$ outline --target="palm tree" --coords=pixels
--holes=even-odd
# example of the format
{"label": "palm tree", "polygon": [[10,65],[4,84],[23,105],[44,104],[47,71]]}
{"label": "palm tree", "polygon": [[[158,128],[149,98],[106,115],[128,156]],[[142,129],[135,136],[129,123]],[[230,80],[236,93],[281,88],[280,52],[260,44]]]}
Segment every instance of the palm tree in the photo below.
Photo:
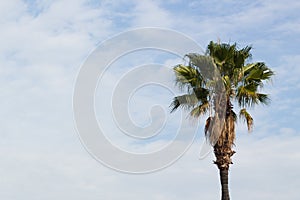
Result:
{"label": "palm tree", "polygon": [[206,54],[202,55],[195,53],[186,54],[188,61],[185,65],[180,64],[173,67],[176,77],[176,84],[184,91],[188,92],[183,95],[175,97],[171,103],[172,112],[179,108],[182,108],[189,111],[192,117],[208,116],[205,126],[205,136],[213,147],[216,159],[214,162],[219,169],[222,193],[221,200],[229,200],[228,173],[230,164],[232,164],[231,156],[236,152],[232,150],[235,138],[235,125],[237,121],[237,115],[232,106],[235,105],[239,108],[239,117],[245,121],[250,132],[253,126],[253,119],[247,109],[257,104],[268,104],[269,100],[268,95],[260,92],[266,82],[274,75],[273,71],[262,62],[248,63],[251,56],[251,47],[249,46],[239,49],[236,44],[215,43],[211,41],[208,46]]}

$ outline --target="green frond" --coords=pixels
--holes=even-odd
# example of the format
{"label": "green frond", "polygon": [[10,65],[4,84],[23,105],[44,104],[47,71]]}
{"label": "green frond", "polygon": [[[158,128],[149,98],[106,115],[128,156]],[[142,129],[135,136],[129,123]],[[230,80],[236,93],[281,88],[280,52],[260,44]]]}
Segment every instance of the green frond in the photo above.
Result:
{"label": "green frond", "polygon": [[183,95],[175,97],[172,102],[170,106],[171,108],[171,112],[174,112],[177,108],[182,107],[182,108],[187,110],[194,107],[198,104],[199,101],[195,94],[185,94],[187,95]]}
{"label": "green frond", "polygon": [[192,117],[196,117],[195,118],[200,116],[206,114],[209,109],[210,105],[209,102],[205,102],[200,105],[191,110],[190,114]]}
{"label": "green frond", "polygon": [[[232,145],[235,137],[235,123],[238,117],[234,111],[232,105],[226,101],[230,102],[235,100],[242,109],[240,110],[239,117],[246,121],[249,132],[252,128],[253,124],[253,119],[246,109],[257,104],[268,104],[270,101],[267,94],[260,93],[265,83],[273,78],[274,72],[262,62],[251,63],[247,64],[251,56],[251,46],[247,46],[243,48],[239,48],[236,43],[232,44],[220,43],[215,43],[211,41],[207,48],[207,52],[204,56],[196,53],[190,53],[185,56],[188,60],[185,65],[178,65],[173,68],[176,76],[176,83],[179,88],[185,90],[187,94],[175,97],[170,106],[172,112],[179,108],[179,107],[189,111],[191,116],[198,117],[205,114],[211,109],[210,117],[206,120],[205,129],[206,137],[213,146],[217,143],[228,142]],[[219,110],[225,110],[226,114],[225,120],[220,118],[221,114]],[[220,98],[224,97],[225,101]]]}
{"label": "green frond", "polygon": [[240,107],[250,107],[256,104],[261,103],[266,105],[269,103],[269,99],[267,94],[257,93],[258,89],[257,89],[259,85],[256,83],[250,83],[250,84],[243,86],[238,87],[236,97],[238,101]]}
{"label": "green frond", "polygon": [[186,88],[192,89],[190,88],[200,87],[203,81],[200,72],[196,69],[190,66],[178,65],[173,68],[176,78],[176,84],[181,88],[188,87]]}
{"label": "green frond", "polygon": [[240,118],[241,118],[247,123],[248,131],[250,132],[252,130],[253,126],[253,119],[250,114],[249,114],[245,108],[241,109],[239,114]]}
{"label": "green frond", "polygon": [[256,90],[252,85],[247,85],[249,86],[240,86],[237,90],[237,98],[238,102],[241,107],[250,106],[255,102],[257,101]]}
{"label": "green frond", "polygon": [[246,73],[254,67],[257,63],[252,63],[245,65],[243,68],[243,72]]}
{"label": "green frond", "polygon": [[244,70],[244,74],[245,80],[244,78],[245,83],[249,83],[254,82],[262,84],[262,81],[270,80],[271,78],[274,74],[274,72],[267,67],[264,62],[257,62],[259,63],[254,63],[245,67]]}
{"label": "green frond", "polygon": [[212,56],[215,60],[216,64],[221,65],[228,60],[229,60],[234,57],[233,56],[236,49],[236,44],[231,45],[229,44],[222,43],[222,44],[215,43],[211,41],[208,46],[208,51],[210,56]]}
{"label": "green frond", "polygon": [[237,87],[236,92],[237,90],[236,97],[238,101],[238,102],[241,107],[251,106],[258,103],[267,104],[269,103],[269,99],[267,94],[265,94],[259,93],[259,89],[263,87],[264,80],[265,81],[272,79],[271,78],[274,74],[274,72],[267,67],[263,62],[259,62],[255,63],[249,64],[243,67],[243,77],[239,87]]}
{"label": "green frond", "polygon": [[228,93],[226,94],[231,94],[231,82],[229,76],[226,75],[222,77],[226,92]]}
{"label": "green frond", "polygon": [[258,101],[265,105],[268,105],[270,102],[270,100],[267,94],[257,93],[257,95]]}
{"label": "green frond", "polygon": [[208,101],[209,95],[209,90],[205,88],[201,87],[196,87],[198,88],[194,88],[193,91],[196,96],[198,100],[199,101],[203,102]]}
{"label": "green frond", "polygon": [[252,51],[252,46],[247,46],[243,48],[238,52],[246,59],[251,59],[252,58],[251,49]]}
{"label": "green frond", "polygon": [[234,87],[237,87],[239,83],[243,80],[243,75],[244,77],[243,73],[243,69],[241,68],[236,68],[233,70],[232,79],[232,83]]}
{"label": "green frond", "polygon": [[211,42],[208,46],[208,52],[211,57],[213,57],[215,63],[216,63],[217,67],[220,71],[221,76],[228,76],[228,79],[229,77],[231,83],[230,87],[237,87],[238,83],[242,80],[243,74],[243,68],[247,59],[251,58],[251,54],[250,51],[252,47],[248,46],[244,47],[246,48],[238,49],[238,48],[236,44],[220,44]]}

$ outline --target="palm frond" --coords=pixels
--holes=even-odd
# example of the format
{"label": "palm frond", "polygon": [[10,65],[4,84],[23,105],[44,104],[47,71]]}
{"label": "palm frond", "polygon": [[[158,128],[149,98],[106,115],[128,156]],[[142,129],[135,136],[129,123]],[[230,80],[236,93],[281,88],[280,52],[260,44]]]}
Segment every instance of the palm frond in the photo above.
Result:
{"label": "palm frond", "polygon": [[215,78],[217,76],[216,71],[217,73],[216,66],[213,61],[213,58],[209,56],[202,55],[195,53],[189,53],[191,54],[187,54],[186,57],[189,58],[189,65],[195,67],[201,74],[206,80],[214,80],[214,76]]}
{"label": "palm frond", "polygon": [[243,72],[246,73],[254,67],[257,63],[252,63],[245,65],[243,68]]}
{"label": "palm frond", "polygon": [[196,118],[202,115],[206,114],[209,109],[210,105],[209,102],[205,102],[192,109],[190,113],[191,116]]}
{"label": "palm frond", "polygon": [[247,124],[248,130],[250,133],[253,127],[253,119],[250,114],[249,114],[245,108],[241,109],[239,114],[240,118],[242,118]]}
{"label": "palm frond", "polygon": [[195,94],[187,94],[183,95],[175,97],[171,103],[170,108],[171,106],[171,112],[174,112],[177,108],[182,107],[182,108],[187,110],[194,107],[198,104],[199,101]]}
{"label": "palm frond", "polygon": [[247,59],[251,58],[251,54],[250,51],[252,48],[251,46],[247,46],[239,50],[236,43],[232,44],[220,44],[211,42],[208,46],[208,51],[209,55],[213,57],[214,61],[216,64],[221,76],[224,77],[226,76],[229,81],[226,81],[227,85],[226,86],[229,93],[229,94],[233,94],[232,89],[227,88],[229,86],[232,88],[236,88],[244,76],[243,72],[243,68],[245,63]]}
{"label": "palm frond", "polygon": [[230,96],[231,92],[231,87],[232,89],[231,81],[229,77],[230,76],[225,75],[222,77],[225,88],[225,89],[228,95],[229,94]]}
{"label": "palm frond", "polygon": [[200,87],[202,84],[203,80],[201,75],[199,71],[191,66],[178,65],[173,68],[176,78],[175,83],[182,89],[186,86],[189,90],[193,88]]}
{"label": "palm frond", "polygon": [[258,62],[247,66],[244,68],[244,74],[245,80],[244,78],[245,83],[249,83],[254,82],[259,83],[261,86],[262,82],[262,81],[266,81],[271,79],[271,78],[274,74],[274,72],[265,65],[266,64],[262,62]]}
{"label": "palm frond", "polygon": [[240,107],[250,107],[256,104],[261,103],[266,105],[269,103],[270,99],[269,99],[267,94],[263,94],[258,92],[257,93],[259,84],[257,83],[253,83],[253,82],[244,86],[242,85],[237,88],[236,100],[237,99]]}
{"label": "palm frond", "polygon": [[267,94],[258,93],[256,94],[259,102],[265,105],[269,105],[270,101],[271,101]]}
{"label": "palm frond", "polygon": [[193,91],[196,96],[198,100],[199,101],[203,103],[204,102],[208,101],[209,95],[209,89],[207,89],[203,87],[196,87],[198,88],[194,88]]}

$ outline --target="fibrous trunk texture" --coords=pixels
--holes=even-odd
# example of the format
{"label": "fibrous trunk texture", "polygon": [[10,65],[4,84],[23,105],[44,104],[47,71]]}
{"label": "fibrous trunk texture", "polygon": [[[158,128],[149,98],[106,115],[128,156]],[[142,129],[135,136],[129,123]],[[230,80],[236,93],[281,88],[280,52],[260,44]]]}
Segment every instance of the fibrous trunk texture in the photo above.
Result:
{"label": "fibrous trunk texture", "polygon": [[217,166],[219,170],[220,174],[220,178],[222,190],[222,196],[221,200],[228,200],[230,199],[229,194],[228,175],[229,167],[232,162],[231,158],[234,153],[235,153],[232,149],[233,144],[235,137],[235,127],[234,123],[235,123],[234,117],[232,113],[232,106],[229,100],[228,99],[227,105],[225,122],[219,138],[217,142],[214,146],[214,152],[216,159],[216,161],[214,162]]}
{"label": "fibrous trunk texture", "polygon": [[220,174],[220,178],[222,191],[222,195],[221,200],[230,200],[229,191],[228,175],[229,169],[229,165],[232,164],[231,157],[235,152],[229,147],[224,145],[225,146],[219,146],[217,143],[214,148],[214,152],[216,157],[216,161],[214,162],[217,166],[219,170]]}

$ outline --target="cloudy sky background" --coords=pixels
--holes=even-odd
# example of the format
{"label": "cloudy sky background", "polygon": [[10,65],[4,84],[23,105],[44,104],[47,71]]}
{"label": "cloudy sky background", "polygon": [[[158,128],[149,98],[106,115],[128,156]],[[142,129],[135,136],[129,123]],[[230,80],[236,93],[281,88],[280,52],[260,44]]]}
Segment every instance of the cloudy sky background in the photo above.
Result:
{"label": "cloudy sky background", "polygon": [[[200,199],[211,200],[219,198],[219,181],[217,169],[212,163],[213,158],[211,154],[204,160],[198,160],[200,146],[203,140],[203,135],[200,129],[195,142],[186,154],[177,162],[168,168],[155,173],[143,175],[131,175],[117,172],[102,165],[90,156],[83,147],[75,130],[72,108],[72,95],[75,81],[80,67],[93,49],[101,42],[120,32],[140,27],[158,27],[172,29],[188,35],[204,48],[210,40],[220,39],[224,42],[236,42],[241,46],[252,44],[253,61],[264,61],[275,70],[277,74],[267,92],[271,94],[272,102],[269,107],[259,106],[251,112],[255,119],[255,128],[253,134],[248,134],[244,126],[238,126],[237,131],[236,150],[230,176],[230,184],[232,199],[299,199],[298,187],[300,183],[299,175],[300,155],[298,145],[300,141],[300,130],[296,123],[300,117],[299,100],[300,51],[298,47],[300,30],[300,2],[293,0],[284,1],[270,0],[236,2],[231,0],[217,1],[182,1],[178,0],[162,1],[132,1],[60,0],[56,1],[12,0],[0,2],[1,41],[0,50],[0,96],[1,116],[0,165],[0,198],[10,200],[86,199],[90,200],[101,199],[143,199],[147,200]],[[149,123],[149,116],[145,114],[153,103],[167,106],[170,93],[154,86],[139,92],[136,98],[136,106],[129,105],[132,112],[132,118],[142,125]],[[129,67],[163,60],[159,53],[149,50],[121,59],[115,63],[111,72],[106,74],[106,84],[112,88],[114,80],[118,80],[123,64]],[[114,135],[115,125],[109,122],[106,126],[112,140],[125,148],[132,148],[132,144],[125,141],[124,136]],[[166,126],[165,134],[172,134],[178,113],[168,117],[171,124]],[[149,151],[165,143],[167,136],[145,145]],[[166,55],[162,64],[172,65],[182,60],[171,55]],[[96,104],[99,120],[107,118],[101,112],[101,104]],[[101,91],[97,91],[96,100],[101,98]],[[144,151],[140,145],[133,147]]]}

